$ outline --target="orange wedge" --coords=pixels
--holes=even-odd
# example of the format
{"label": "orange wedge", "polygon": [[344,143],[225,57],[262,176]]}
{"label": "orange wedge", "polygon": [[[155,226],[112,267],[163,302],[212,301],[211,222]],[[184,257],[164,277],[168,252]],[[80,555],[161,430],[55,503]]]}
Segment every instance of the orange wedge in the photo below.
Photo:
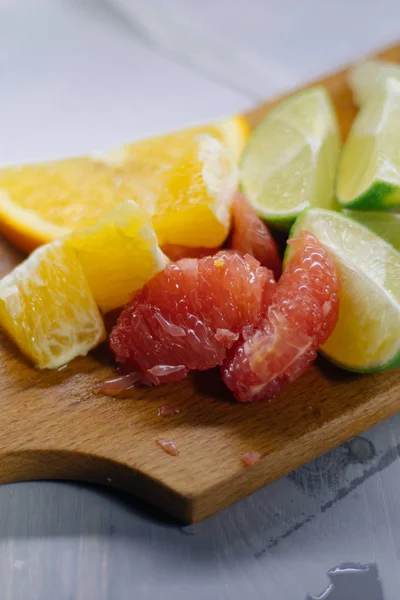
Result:
{"label": "orange wedge", "polygon": [[105,338],[104,324],[83,270],[74,250],[62,241],[56,241],[38,249],[28,258],[0,281],[0,324],[21,350],[27,356],[40,368],[56,368],[67,363],[76,356],[84,355]]}
{"label": "orange wedge", "polygon": [[[154,215],[155,232],[161,231],[164,237],[171,210],[177,211],[173,226],[176,234],[168,236],[173,244],[179,244],[181,239],[193,247],[202,245],[208,247],[217,247],[228,233],[229,221],[226,217],[226,198],[209,185],[205,186],[208,196],[192,194],[197,178],[202,176],[200,172],[195,172],[188,163],[200,134],[212,135],[219,142],[222,154],[227,155],[233,175],[230,180],[235,181],[235,164],[248,137],[247,125],[243,117],[233,117],[224,121],[137,142],[98,156],[81,157],[39,164],[5,168],[0,170],[0,232],[19,248],[25,251],[30,251],[39,245],[61,237],[78,228],[95,226],[99,219],[121,201],[132,198]],[[191,189],[190,194],[180,190],[179,200],[172,192],[175,184],[169,183],[175,176],[183,182],[181,174],[187,167],[191,173],[192,179],[185,179]],[[196,202],[198,207],[198,229],[192,227],[190,239],[185,234],[186,224],[183,218],[187,213],[176,209],[180,203],[190,207],[191,219],[196,220]],[[218,173],[220,169],[220,162],[214,166],[210,162],[217,154],[214,150],[205,161],[198,157],[195,162],[204,171]],[[169,204],[164,200],[165,185],[169,185]],[[208,229],[208,233],[200,230],[200,224]],[[203,218],[206,212],[209,218]]]}
{"label": "orange wedge", "polygon": [[142,288],[144,284],[158,272],[164,268],[167,259],[159,248],[149,213],[142,208],[132,200],[126,200],[119,204],[109,213],[99,220],[95,227],[77,230],[66,238],[67,242],[76,252],[84,271],[97,304],[104,313],[122,306],[132,298],[133,293]]}
{"label": "orange wedge", "polygon": [[119,307],[130,300],[133,293],[165,266],[167,259],[158,247],[157,240],[149,214],[132,200],[126,200],[115,207],[92,228],[78,230],[61,239],[44,245],[35,251],[0,282],[0,324],[25,355],[41,368],[55,368],[68,362],[74,357],[85,354],[105,338],[103,321],[97,306],[104,312]]}
{"label": "orange wedge", "polygon": [[125,164],[129,161],[140,164],[159,165],[160,171],[173,164],[182,156],[195,137],[200,134],[206,134],[216,138],[228,147],[234,161],[238,163],[245,145],[250,135],[250,130],[245,118],[241,116],[235,116],[222,121],[173,132],[165,135],[152,137],[135,142],[107,152],[102,155],[105,159],[117,164]]}
{"label": "orange wedge", "polygon": [[188,247],[219,247],[224,241],[230,229],[232,199],[237,186],[237,168],[225,146],[215,138],[205,134],[199,134],[192,142],[176,167],[171,170],[169,176],[165,178],[164,189],[158,200],[156,210],[153,215],[153,223],[160,245],[172,244]]}

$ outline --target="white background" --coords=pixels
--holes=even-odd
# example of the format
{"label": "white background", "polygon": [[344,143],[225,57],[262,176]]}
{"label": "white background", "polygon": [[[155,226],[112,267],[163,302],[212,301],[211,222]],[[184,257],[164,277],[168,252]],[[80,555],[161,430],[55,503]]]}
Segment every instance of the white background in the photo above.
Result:
{"label": "white background", "polygon": [[395,41],[400,31],[400,0],[335,0],[152,0],[0,0],[0,162],[5,163],[63,156],[104,148],[148,134],[225,115],[248,107],[264,99],[345,64],[367,52]]}

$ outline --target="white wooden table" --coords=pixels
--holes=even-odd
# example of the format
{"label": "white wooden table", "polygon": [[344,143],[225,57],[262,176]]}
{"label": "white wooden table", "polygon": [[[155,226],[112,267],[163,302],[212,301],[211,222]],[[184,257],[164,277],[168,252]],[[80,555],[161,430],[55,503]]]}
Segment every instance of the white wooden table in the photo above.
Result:
{"label": "white wooden table", "polygon": [[[119,600],[167,598],[173,600],[280,600],[324,598],[331,600],[398,600],[400,596],[400,416],[379,426],[194,528],[182,528],[132,498],[89,486],[55,483],[26,483],[0,487],[0,600]],[[399,0],[338,0],[334,3],[321,0],[201,0],[0,0],[0,163],[50,158],[106,148],[141,136],[232,113],[338,67],[367,52],[398,41],[400,10]]]}

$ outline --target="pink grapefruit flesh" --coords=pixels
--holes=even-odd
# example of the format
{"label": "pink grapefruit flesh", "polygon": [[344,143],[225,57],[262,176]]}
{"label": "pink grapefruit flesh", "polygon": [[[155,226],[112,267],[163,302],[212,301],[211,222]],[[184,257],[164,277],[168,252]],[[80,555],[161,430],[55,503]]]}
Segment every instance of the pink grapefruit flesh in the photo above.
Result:
{"label": "pink grapefruit flesh", "polygon": [[256,323],[269,305],[276,286],[272,273],[251,256],[244,256],[230,251],[221,251],[214,255],[198,259],[183,259],[176,263],[168,264],[163,271],[146,284],[120,316],[110,336],[110,345],[123,372],[137,372],[142,382],[156,384],[183,379],[190,370],[205,370],[222,364],[228,351],[239,338],[243,328]]}
{"label": "pink grapefruit flesh", "polygon": [[273,271],[276,280],[278,280],[282,271],[282,266],[277,246],[268,228],[265,224],[258,216],[243,195],[238,192],[235,195],[232,206],[233,213],[232,218],[233,224],[229,247],[244,254],[249,254],[255,257],[262,265],[267,267]]}
{"label": "pink grapefruit flesh", "polygon": [[305,232],[299,237],[289,241],[293,246],[292,253],[265,315],[258,324],[245,327],[241,338],[228,353],[222,368],[223,379],[239,401],[248,402],[270,399],[278,395],[286,384],[298,378],[316,357],[318,346],[324,343],[332,332],[337,322],[339,303],[338,295],[339,284],[334,263],[328,254],[312,234]]}
{"label": "pink grapefruit flesh", "polygon": [[202,258],[206,256],[211,256],[218,252],[220,248],[188,247],[168,244],[163,246],[162,250],[170,260],[176,262],[184,258]]}

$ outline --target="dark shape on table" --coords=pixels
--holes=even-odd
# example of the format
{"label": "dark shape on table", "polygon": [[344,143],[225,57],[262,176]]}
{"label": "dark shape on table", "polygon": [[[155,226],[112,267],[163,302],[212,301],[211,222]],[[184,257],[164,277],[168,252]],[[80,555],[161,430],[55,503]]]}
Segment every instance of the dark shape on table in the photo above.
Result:
{"label": "dark shape on table", "polygon": [[306,600],[354,600],[358,599],[367,600],[384,600],[382,587],[377,567],[375,564],[363,565],[352,563],[346,563],[332,569],[328,573],[330,583],[324,592],[320,595],[315,596],[311,595],[307,596]]}

